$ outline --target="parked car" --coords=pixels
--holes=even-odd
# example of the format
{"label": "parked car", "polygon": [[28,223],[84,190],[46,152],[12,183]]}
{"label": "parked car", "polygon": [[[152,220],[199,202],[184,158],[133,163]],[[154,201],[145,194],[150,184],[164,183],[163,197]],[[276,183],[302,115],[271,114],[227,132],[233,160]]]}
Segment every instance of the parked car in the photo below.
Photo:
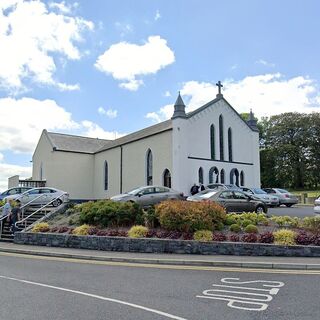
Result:
{"label": "parked car", "polygon": [[242,187],[241,189],[245,192],[258,198],[264,201],[268,206],[273,207],[278,206],[279,204],[279,198],[276,196],[271,195],[273,194],[269,194],[265,191],[260,188],[250,188]]}
{"label": "parked car", "polygon": [[209,198],[219,190],[221,190],[221,188],[217,188],[213,189],[206,189],[194,195],[189,196],[186,200],[191,201],[198,201],[205,200]]}
{"label": "parked car", "polygon": [[320,196],[315,200],[314,207],[314,213],[319,214],[320,214]]}
{"label": "parked car", "polygon": [[263,188],[263,190],[267,192],[270,195],[277,196],[279,199],[279,206],[282,204],[287,205],[285,206],[290,207],[293,205],[298,203],[298,198],[294,195],[288,191],[284,189],[276,188]]}
{"label": "parked car", "polygon": [[238,212],[236,213],[248,212],[267,213],[268,208],[265,202],[260,199],[250,195],[242,191],[236,190],[231,190],[221,189],[219,190],[215,190],[210,197],[205,197],[207,194],[203,194],[199,199],[191,199],[187,198],[187,200],[192,201],[201,201],[205,200],[209,201],[213,201],[221,205],[225,208],[227,212]]}
{"label": "parked car", "polygon": [[[53,200],[52,205],[56,207],[69,200],[69,194],[63,191],[54,188],[44,187],[37,188],[33,188],[24,192],[25,193],[7,196],[5,199],[9,199],[17,201],[24,205],[30,202],[30,205],[44,205]],[[59,199],[55,199],[59,197]]]}
{"label": "parked car", "polygon": [[12,195],[20,194],[28,190],[33,189],[30,187],[15,187],[11,188],[1,193],[0,194],[0,200],[2,200],[6,197]]}
{"label": "parked car", "polygon": [[160,186],[143,186],[122,194],[111,197],[111,200],[121,202],[133,202],[138,204],[143,207],[147,207],[161,202],[161,201],[177,199],[178,200],[184,200],[184,194],[174,190],[166,187]]}
{"label": "parked car", "polygon": [[223,189],[232,189],[241,190],[241,188],[233,184],[229,184],[215,183],[211,183],[213,184],[209,184],[208,183],[207,188],[212,189],[220,188]]}

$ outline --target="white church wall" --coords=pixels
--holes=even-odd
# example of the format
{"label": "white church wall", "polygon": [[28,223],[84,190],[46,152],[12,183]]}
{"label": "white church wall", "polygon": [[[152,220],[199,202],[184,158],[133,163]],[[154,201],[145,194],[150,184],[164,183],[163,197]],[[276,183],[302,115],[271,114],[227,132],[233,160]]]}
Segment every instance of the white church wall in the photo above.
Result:
{"label": "white church wall", "polygon": [[42,134],[35,152],[33,156],[33,180],[40,180],[40,169],[42,165],[42,179],[46,181],[46,185],[60,189],[69,193],[71,199],[92,199],[93,195],[93,155],[69,152],[53,151],[52,147],[45,134]]}

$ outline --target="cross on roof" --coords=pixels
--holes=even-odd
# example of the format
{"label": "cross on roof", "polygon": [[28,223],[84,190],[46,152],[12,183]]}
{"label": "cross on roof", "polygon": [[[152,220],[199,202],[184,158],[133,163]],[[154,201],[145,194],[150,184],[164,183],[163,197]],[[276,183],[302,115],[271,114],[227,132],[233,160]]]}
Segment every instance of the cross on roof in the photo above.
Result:
{"label": "cross on roof", "polygon": [[220,80],[216,83],[216,86],[218,86],[218,94],[221,95],[221,89],[223,86]]}

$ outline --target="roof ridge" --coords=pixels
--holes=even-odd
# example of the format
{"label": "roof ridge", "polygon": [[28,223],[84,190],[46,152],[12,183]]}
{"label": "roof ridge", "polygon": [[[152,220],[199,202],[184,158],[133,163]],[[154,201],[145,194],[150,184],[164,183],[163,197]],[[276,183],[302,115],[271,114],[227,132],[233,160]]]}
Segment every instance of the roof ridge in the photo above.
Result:
{"label": "roof ridge", "polygon": [[47,131],[47,134],[61,135],[73,137],[80,138],[82,138],[96,140],[110,141],[114,141],[115,140],[108,139],[96,138],[84,136],[81,135],[69,134],[64,133],[52,132]]}

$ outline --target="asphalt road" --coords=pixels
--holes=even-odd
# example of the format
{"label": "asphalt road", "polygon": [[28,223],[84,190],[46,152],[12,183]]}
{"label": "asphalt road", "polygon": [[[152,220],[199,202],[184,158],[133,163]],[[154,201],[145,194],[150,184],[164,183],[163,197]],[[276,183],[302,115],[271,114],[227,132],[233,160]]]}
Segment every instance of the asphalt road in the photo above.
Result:
{"label": "asphalt road", "polygon": [[304,271],[286,271],[275,273],[268,271],[214,269],[197,267],[163,266],[159,268],[145,265],[135,266],[97,262],[74,261],[63,259],[46,258],[0,253],[0,318],[8,320],[66,319],[71,320],[107,320],[144,320],[148,319],[207,320],[217,319],[230,320],[260,319],[269,320],[304,320],[319,319],[320,273],[308,274]]}
{"label": "asphalt road", "polygon": [[307,216],[313,216],[315,215],[313,206],[295,206],[288,208],[284,206],[280,206],[282,207],[273,208],[269,208],[268,210],[268,214],[272,215],[276,215],[280,216],[280,215],[296,216],[302,218],[303,218]]}

